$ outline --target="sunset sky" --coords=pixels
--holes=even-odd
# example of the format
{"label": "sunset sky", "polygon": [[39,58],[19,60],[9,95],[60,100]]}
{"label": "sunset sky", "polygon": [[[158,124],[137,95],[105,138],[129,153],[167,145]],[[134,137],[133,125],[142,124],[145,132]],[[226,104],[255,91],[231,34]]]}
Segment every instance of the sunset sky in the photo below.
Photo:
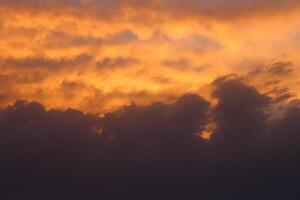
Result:
{"label": "sunset sky", "polygon": [[[0,4],[0,69],[0,105],[5,106],[19,99],[39,101],[49,108],[74,108],[91,113],[101,113],[113,110],[133,102],[143,105],[158,101],[170,101],[187,92],[199,93],[210,99],[210,84],[218,77],[233,74],[244,76],[252,72],[256,72],[249,81],[263,92],[275,95],[274,88],[285,88],[294,98],[299,95],[299,75],[300,22],[300,2],[295,0],[282,1],[278,0],[225,0],[200,1],[162,0],[149,1],[125,0],[53,0],[49,1],[37,0],[2,0]],[[283,67],[282,71],[272,71],[272,67]]]}
{"label": "sunset sky", "polygon": [[[3,199],[44,199],[50,188],[60,187],[51,199],[71,199],[93,199],[100,196],[98,191],[103,191],[107,200],[112,194],[125,199],[137,199],[137,193],[154,195],[152,199],[192,199],[200,196],[190,193],[191,188],[200,193],[201,199],[228,199],[232,200],[251,199],[299,199],[300,161],[300,0],[0,0],[0,177],[5,181],[0,183],[0,200],[2,187],[6,192]],[[189,191],[187,196],[176,189],[183,187]],[[212,191],[213,198],[207,193]],[[123,198],[129,195],[134,198]]]}

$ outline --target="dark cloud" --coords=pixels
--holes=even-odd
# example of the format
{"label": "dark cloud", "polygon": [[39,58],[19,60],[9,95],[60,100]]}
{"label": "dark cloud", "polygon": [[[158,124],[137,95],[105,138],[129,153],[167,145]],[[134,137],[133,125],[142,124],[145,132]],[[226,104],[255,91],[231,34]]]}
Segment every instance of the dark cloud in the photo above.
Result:
{"label": "dark cloud", "polygon": [[[253,87],[247,85],[240,80],[231,76],[221,78],[214,82],[215,91],[214,96],[219,102],[213,107],[199,95],[189,94],[180,97],[172,103],[156,103],[146,106],[130,105],[100,116],[89,115],[72,109],[63,110],[46,110],[40,103],[32,102],[18,101],[13,105],[0,109],[0,128],[1,196],[5,199],[67,199],[124,198],[179,199],[185,198],[224,199],[297,199],[299,195],[298,184],[300,180],[299,161],[299,152],[300,111],[297,103],[287,106],[282,117],[270,122],[265,112],[273,104],[269,97],[260,93]],[[214,123],[216,128],[210,141],[203,140],[198,134],[206,130],[208,123]],[[76,82],[65,81],[64,86],[73,89],[81,86]]]}
{"label": "dark cloud", "polygon": [[58,188],[54,193],[59,195],[64,189],[68,193],[74,187],[80,189],[79,196],[83,191],[95,188],[101,193],[106,191],[105,195],[111,195],[114,189],[120,190],[117,181],[137,181],[139,175],[145,175],[150,178],[152,173],[156,173],[155,168],[159,167],[161,161],[167,170],[169,161],[180,166],[177,160],[178,151],[182,154],[180,159],[186,159],[186,152],[190,152],[204,143],[202,139],[193,134],[202,129],[207,120],[206,114],[208,107],[208,103],[196,95],[186,95],[173,104],[167,105],[159,103],[146,107],[130,106],[105,116],[101,119],[70,109],[65,111],[51,110],[45,110],[43,106],[37,103],[27,103],[23,101],[18,101],[13,105],[1,110],[0,115],[1,160],[5,162],[1,166],[2,183],[0,187],[8,189],[6,194],[12,198],[16,193],[22,196],[23,189],[33,197],[42,194],[55,184]]}
{"label": "dark cloud", "polygon": [[[156,148],[164,148],[174,142],[174,145],[183,143],[186,139],[190,142],[192,139],[197,140],[197,136],[195,134],[202,131],[207,120],[208,102],[196,95],[187,95],[182,97],[176,102],[170,105],[166,105],[159,103],[144,107],[140,107],[133,105],[123,108],[120,110],[106,115],[104,121],[104,134],[116,140],[126,141],[125,143],[129,144],[134,143],[130,146],[141,145],[142,150],[147,147],[155,149]],[[159,143],[168,143],[165,145],[159,144]],[[156,139],[160,137],[160,141]],[[146,143],[146,147],[142,144]]]}
{"label": "dark cloud", "polygon": [[219,100],[214,110],[213,117],[217,127],[216,133],[213,136],[213,140],[219,143],[224,143],[228,149],[239,144],[240,148],[233,148],[240,151],[250,145],[251,147],[263,139],[265,131],[265,121],[266,117],[264,116],[263,109],[267,106],[270,101],[268,97],[261,94],[254,88],[246,85],[240,80],[227,78],[225,77],[215,81],[216,91],[212,94]]}
{"label": "dark cloud", "polygon": [[[296,133],[299,127],[296,123],[299,118],[296,106],[291,106],[285,115],[271,122],[267,119],[270,117],[265,110],[273,109],[274,101],[269,97],[260,93],[253,87],[246,85],[241,79],[230,76],[217,79],[214,84],[216,88],[213,94],[218,101],[212,112],[212,120],[216,127],[211,139],[212,145],[217,156],[217,167],[224,167],[216,172],[217,174],[228,181],[224,183],[237,187],[239,191],[245,190],[244,186],[246,186],[246,191],[242,192],[244,198],[250,198],[257,195],[259,199],[270,198],[281,199],[281,195],[290,197],[298,194],[295,189],[300,173],[297,169],[298,165],[296,159],[300,148],[296,145],[300,142]],[[266,187],[270,190],[266,193],[258,188]],[[287,185],[283,185],[286,180]],[[291,146],[295,147],[291,150]]]}
{"label": "dark cloud", "polygon": [[298,107],[291,107],[286,111],[285,115],[282,120],[276,121],[272,123],[274,123],[272,129],[273,127],[274,136],[274,140],[280,148],[283,154],[286,150],[295,152],[299,151],[300,132],[300,127],[299,123],[300,117],[300,108]]}

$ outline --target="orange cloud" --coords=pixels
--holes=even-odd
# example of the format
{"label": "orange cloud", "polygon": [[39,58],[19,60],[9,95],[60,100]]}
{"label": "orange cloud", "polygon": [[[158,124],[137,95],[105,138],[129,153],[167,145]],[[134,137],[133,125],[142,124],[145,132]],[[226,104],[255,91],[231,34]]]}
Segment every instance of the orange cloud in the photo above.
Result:
{"label": "orange cloud", "polygon": [[277,97],[279,100],[296,98],[299,94],[299,57],[298,59],[300,26],[299,19],[299,3],[293,0],[285,1],[270,0],[266,1],[231,0],[226,2],[218,0],[208,1],[172,1],[167,0],[149,1],[120,0],[114,1],[51,1],[34,0],[30,1],[1,1],[0,40],[0,105],[4,106],[18,99],[38,100],[48,107],[60,108],[73,107],[86,111],[95,113],[113,109],[136,102],[140,104],[148,104],[157,100],[168,101],[187,92],[205,92],[206,98],[210,99],[210,83],[218,77],[230,74],[238,74],[264,92]]}

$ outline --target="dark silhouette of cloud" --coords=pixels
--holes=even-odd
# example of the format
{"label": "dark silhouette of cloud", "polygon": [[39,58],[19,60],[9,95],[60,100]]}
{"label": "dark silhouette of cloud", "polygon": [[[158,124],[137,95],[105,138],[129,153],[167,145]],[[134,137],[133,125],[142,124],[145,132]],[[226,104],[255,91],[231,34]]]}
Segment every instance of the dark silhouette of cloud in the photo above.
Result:
{"label": "dark silhouette of cloud", "polygon": [[270,101],[269,98],[261,94],[254,88],[246,85],[239,80],[227,78],[223,79],[222,78],[215,81],[216,89],[213,94],[219,101],[214,110],[214,120],[217,125],[217,132],[213,136],[215,141],[224,142],[228,142],[228,148],[232,148],[229,146],[241,145],[237,150],[239,151],[248,145],[252,146],[259,141],[261,141],[263,137],[265,125],[265,117],[263,111]]}
{"label": "dark silhouette of cloud", "polygon": [[287,110],[285,115],[283,119],[279,121],[275,121],[272,128],[273,128],[274,136],[274,140],[280,148],[283,148],[281,153],[284,153],[284,149],[289,151],[291,150],[295,152],[299,151],[300,132],[300,127],[299,123],[300,117],[300,108],[298,107],[292,107]]}
{"label": "dark silhouette of cloud", "polygon": [[[120,198],[193,199],[197,198],[212,199],[295,199],[299,198],[298,184],[300,180],[299,165],[299,152],[300,111],[296,104],[287,105],[283,117],[269,122],[265,109],[271,109],[273,102],[271,98],[258,92],[255,88],[247,85],[240,79],[231,76],[218,79],[214,83],[215,90],[213,94],[219,103],[213,106],[196,94],[187,94],[170,103],[156,103],[146,106],[130,105],[100,116],[90,115],[72,109],[62,110],[47,110],[40,103],[32,102],[18,101],[13,105],[0,109],[0,126],[1,198],[6,199],[80,199],[84,198],[93,199],[103,198],[110,199]],[[199,135],[209,123],[214,123],[216,128],[210,141],[203,140]],[[78,85],[65,82],[72,88]]]}
{"label": "dark silhouette of cloud", "polygon": [[[167,147],[171,145],[179,145],[179,147],[186,142],[189,146],[193,140],[200,142],[201,139],[197,136],[195,134],[202,131],[207,121],[208,102],[196,95],[185,95],[173,104],[168,105],[157,103],[144,107],[140,107],[133,105],[123,108],[120,110],[112,113],[108,113],[104,118],[103,123],[103,134],[107,137],[112,138],[117,142],[119,141],[128,145],[130,145],[129,148],[140,148],[143,152],[147,147],[150,150],[168,151]],[[161,138],[158,141],[157,138]]]}

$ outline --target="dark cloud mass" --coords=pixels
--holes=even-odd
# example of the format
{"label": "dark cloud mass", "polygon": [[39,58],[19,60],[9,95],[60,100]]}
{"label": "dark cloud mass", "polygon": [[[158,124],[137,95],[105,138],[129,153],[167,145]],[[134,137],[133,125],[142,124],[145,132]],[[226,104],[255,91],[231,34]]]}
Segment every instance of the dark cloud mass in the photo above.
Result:
{"label": "dark cloud mass", "polygon": [[241,81],[234,79],[222,79],[222,78],[215,81],[216,90],[214,91],[214,95],[219,101],[214,110],[214,121],[216,122],[218,130],[216,132],[213,136],[215,141],[224,143],[228,142],[229,146],[226,148],[231,148],[232,144],[241,146],[236,150],[241,151],[245,147],[249,145],[251,146],[255,145],[264,138],[265,130],[265,117],[262,109],[266,107],[271,99],[261,94],[254,88],[244,85]]}
{"label": "dark cloud mass", "polygon": [[[46,110],[41,104],[34,102],[18,101],[13,105],[1,109],[0,113],[1,199],[96,199],[101,198],[112,199],[116,198],[185,199],[299,199],[298,185],[300,180],[299,165],[299,152],[300,110],[295,106],[288,106],[283,117],[269,122],[265,112],[273,103],[271,98],[260,93],[255,89],[234,78],[226,77],[214,82],[215,91],[213,95],[218,101],[217,105],[213,106],[196,94],[186,94],[171,104],[157,103],[146,106],[130,105],[101,116],[90,115],[71,109],[63,110]],[[216,128],[210,141],[202,139],[198,134],[206,130],[207,123],[214,123]],[[75,83],[64,82],[65,86],[73,88]]]}

